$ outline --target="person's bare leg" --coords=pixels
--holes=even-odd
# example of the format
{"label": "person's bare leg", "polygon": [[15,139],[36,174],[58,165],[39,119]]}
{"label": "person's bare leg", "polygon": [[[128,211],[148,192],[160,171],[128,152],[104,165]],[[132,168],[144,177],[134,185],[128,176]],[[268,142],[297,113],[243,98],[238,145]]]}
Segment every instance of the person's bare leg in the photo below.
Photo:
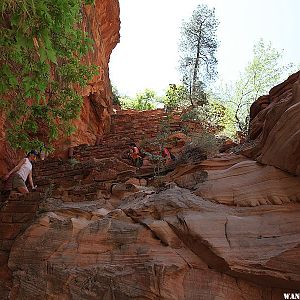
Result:
{"label": "person's bare leg", "polygon": [[26,188],[28,187],[18,187],[17,189],[20,193],[25,194],[29,193],[28,189]]}

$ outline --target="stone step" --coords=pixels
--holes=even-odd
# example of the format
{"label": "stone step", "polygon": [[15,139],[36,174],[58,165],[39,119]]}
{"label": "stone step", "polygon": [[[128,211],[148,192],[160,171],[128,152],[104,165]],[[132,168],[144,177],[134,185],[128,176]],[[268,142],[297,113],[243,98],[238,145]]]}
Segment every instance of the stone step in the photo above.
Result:
{"label": "stone step", "polygon": [[[47,188],[51,183],[55,189],[62,185],[69,186],[74,186],[86,178],[94,167],[91,165],[83,165],[79,161],[88,161],[92,158],[100,159],[112,157],[120,158],[120,155],[129,148],[129,143],[133,141],[140,141],[146,139],[152,139],[156,137],[161,126],[161,121],[169,118],[163,110],[156,110],[154,111],[121,111],[112,116],[112,126],[115,130],[105,136],[98,146],[81,145],[74,148],[74,156],[75,160],[49,159],[38,163],[34,166],[34,171],[35,181],[38,185],[40,191],[45,192]],[[171,131],[179,129],[181,126],[178,120],[171,120],[170,125]]]}

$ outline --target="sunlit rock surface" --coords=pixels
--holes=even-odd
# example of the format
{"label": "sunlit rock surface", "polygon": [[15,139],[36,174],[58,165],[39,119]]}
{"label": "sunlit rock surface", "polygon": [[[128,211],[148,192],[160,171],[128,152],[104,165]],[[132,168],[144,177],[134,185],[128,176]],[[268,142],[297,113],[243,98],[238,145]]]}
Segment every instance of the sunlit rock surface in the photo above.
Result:
{"label": "sunlit rock surface", "polygon": [[253,208],[241,208],[212,203],[192,194],[189,190],[174,187],[161,192],[128,197],[118,208],[103,214],[96,214],[99,210],[85,208],[85,212],[73,212],[66,208],[57,212],[45,213],[39,218],[15,241],[10,254],[8,265],[13,274],[12,299],[36,299],[41,298],[64,299],[76,298],[81,299],[195,299],[241,299],[282,299],[283,291],[296,289],[300,283],[299,247],[300,243],[300,205],[260,206]]}
{"label": "sunlit rock surface", "polygon": [[242,206],[277,205],[300,202],[300,178],[272,166],[263,165],[247,158],[241,155],[229,154],[221,154],[217,157],[206,160],[199,163],[189,164],[177,167],[174,171],[165,176],[164,180],[167,182],[175,182],[178,186],[189,189],[195,194],[215,203],[225,204],[231,206]]}

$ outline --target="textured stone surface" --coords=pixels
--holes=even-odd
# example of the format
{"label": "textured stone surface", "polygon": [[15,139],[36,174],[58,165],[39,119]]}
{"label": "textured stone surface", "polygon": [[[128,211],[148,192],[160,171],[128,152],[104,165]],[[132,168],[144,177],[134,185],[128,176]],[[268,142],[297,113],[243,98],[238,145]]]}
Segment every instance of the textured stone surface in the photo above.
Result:
{"label": "textured stone surface", "polygon": [[[0,209],[1,224],[0,255],[0,293],[8,299],[223,299],[258,299],[267,300],[282,299],[283,292],[296,291],[300,284],[299,260],[300,230],[300,203],[282,201],[277,206],[271,201],[255,207],[250,207],[254,200],[260,201],[265,196],[279,194],[272,182],[277,180],[285,193],[294,192],[299,185],[286,189],[296,178],[270,166],[263,166],[240,155],[223,154],[216,158],[188,165],[182,165],[161,179],[169,184],[158,188],[138,185],[147,181],[132,177],[135,169],[115,158],[95,159],[76,161],[50,160],[38,164],[35,170],[40,193],[33,193],[24,198],[12,198]],[[241,193],[241,201],[235,202],[231,196],[233,188]],[[174,182],[186,188],[178,188]],[[244,204],[249,207],[237,207]]]}
{"label": "textured stone surface", "polygon": [[189,164],[179,166],[175,170],[164,177],[164,182],[175,182],[178,186],[190,189],[197,195],[214,202],[225,204],[232,206],[254,206],[271,204],[275,204],[279,205],[285,203],[300,202],[300,178],[283,171],[272,166],[263,165],[247,158],[245,156],[232,154],[219,154],[219,156],[199,163]]}
{"label": "textured stone surface", "polygon": [[239,299],[282,299],[282,292],[295,289],[300,285],[299,247],[300,205],[273,206],[252,208],[232,208],[208,202],[186,190],[178,188],[173,188],[157,193],[130,197],[118,208],[107,214],[97,215],[92,210],[83,214],[70,214],[69,209],[44,214],[17,239],[10,254],[9,263],[14,279],[11,294],[12,299],[40,298],[67,299],[71,298],[88,299]]}
{"label": "textured stone surface", "polygon": [[[141,111],[123,110],[119,110],[112,115],[111,131],[100,140],[98,145],[83,145],[74,148],[74,158],[81,160],[90,159],[91,156],[96,158],[117,157],[128,163],[129,163],[127,153],[129,149],[129,144],[134,142],[143,150],[153,153],[158,153],[157,138],[161,133],[160,131],[162,122],[167,123],[170,134],[168,138],[167,145],[176,156],[182,149],[182,148],[189,140],[185,134],[177,132],[181,129],[182,123],[176,113],[169,115],[162,109],[157,109],[155,110]],[[145,158],[143,166],[146,166],[147,163]]]}
{"label": "textured stone surface", "polygon": [[300,202],[300,178],[278,169],[272,166],[263,165],[247,158],[241,155],[229,154],[220,154],[219,156],[199,163],[189,164],[177,167],[175,170],[164,177],[164,182],[175,182],[178,186],[190,189],[197,195],[216,203],[220,203],[232,206],[253,206],[273,204],[280,205],[279,204]]}
{"label": "textured stone surface", "polygon": [[223,170],[208,170],[208,178],[203,184],[199,184],[194,193],[212,201],[229,205],[246,206],[253,206],[271,204],[280,204],[294,202],[300,202],[300,178],[291,175],[272,166],[261,165],[253,160],[245,160]]}
{"label": "textured stone surface", "polygon": [[252,105],[251,110],[250,137],[253,141],[242,153],[264,164],[272,165],[296,175],[300,175],[300,71],[291,76],[284,82],[270,90],[269,95],[261,97]]}
{"label": "textured stone surface", "polygon": [[[74,158],[70,160],[53,159],[38,163],[34,168],[38,191],[25,197],[13,197],[0,205],[0,294],[3,299],[107,299],[221,299],[282,300],[284,292],[299,292],[300,282],[300,186],[299,178],[272,166],[260,164],[241,155],[221,154],[212,159],[190,162],[157,179],[157,187],[149,186],[151,173],[145,174],[119,158],[120,152],[127,148],[130,140],[139,141],[142,136],[152,137],[156,134],[162,111],[136,113],[128,111],[115,115],[111,133],[104,142],[96,146],[83,145],[74,149]],[[149,128],[140,127],[141,118],[156,125]],[[138,114],[137,121],[129,123]],[[265,108],[265,98],[261,103]]]}
{"label": "textured stone surface", "polygon": [[109,63],[111,52],[119,41],[120,35],[119,3],[118,0],[96,0],[94,5],[85,5],[83,11],[83,27],[90,35],[94,42],[94,51],[88,54],[85,61],[98,65],[99,75],[95,76],[83,92],[84,102],[80,120],[75,123],[77,130],[71,138],[71,144],[72,146],[84,143],[94,143],[96,139],[96,135],[101,135],[109,130],[110,122],[110,116],[112,108],[112,99],[111,86],[109,76]]}

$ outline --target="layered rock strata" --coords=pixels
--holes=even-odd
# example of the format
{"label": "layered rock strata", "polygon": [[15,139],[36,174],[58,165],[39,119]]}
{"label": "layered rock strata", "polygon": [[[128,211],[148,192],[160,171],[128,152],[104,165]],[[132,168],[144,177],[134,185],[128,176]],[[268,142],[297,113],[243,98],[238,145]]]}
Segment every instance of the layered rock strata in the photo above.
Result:
{"label": "layered rock strata", "polygon": [[[161,187],[141,186],[141,180],[133,180],[137,171],[115,158],[86,160],[76,162],[59,160],[46,162],[36,167],[40,194],[31,194],[27,200],[10,201],[1,208],[1,224],[12,228],[5,235],[2,245],[9,247],[6,267],[1,266],[0,289],[7,299],[69,298],[90,299],[204,299],[238,299],[242,298],[267,300],[282,299],[284,292],[296,292],[300,284],[299,262],[300,228],[300,204],[293,201],[261,202],[261,198],[272,199],[281,191],[289,195],[295,178],[272,167],[267,167],[237,155],[221,155],[216,158],[179,167],[171,173],[160,179]],[[284,175],[281,190],[268,189],[273,180]],[[237,202],[232,196],[238,189],[242,195]],[[252,202],[257,196],[259,201]]]}
{"label": "layered rock strata", "polygon": [[211,201],[232,206],[256,206],[260,205],[294,203],[300,202],[300,178],[283,171],[272,166],[264,165],[240,155],[227,154],[196,164],[184,165],[168,175],[168,181],[173,181],[182,187],[191,189],[195,194]]}
{"label": "layered rock strata", "polygon": [[110,117],[112,109],[112,96],[111,85],[109,77],[109,62],[112,51],[120,40],[120,12],[118,0],[95,0],[94,5],[87,5],[83,7],[83,27],[94,41],[94,50],[89,53],[85,59],[87,63],[98,65],[99,76],[97,74],[82,93],[84,97],[84,103],[80,119],[75,123],[77,130],[71,138],[71,145],[77,145],[85,143],[94,143],[97,135],[102,135],[110,129]]}
{"label": "layered rock strata", "polygon": [[94,205],[74,210],[73,206],[42,214],[13,244],[8,263],[13,275],[13,284],[10,293],[11,299],[37,298],[124,299],[205,299],[209,297],[221,299],[282,299],[283,292],[296,291],[300,284],[299,261],[300,237],[298,229],[300,225],[300,205],[261,206],[253,208],[238,208],[212,203],[194,195],[188,190],[175,187],[158,193],[154,191],[127,197],[119,207],[111,211],[102,211]]}
{"label": "layered rock strata", "polygon": [[269,95],[261,97],[252,105],[251,110],[250,136],[251,142],[247,148],[242,153],[257,160],[263,164],[272,165],[295,175],[300,175],[300,71],[289,77],[286,81],[271,89]]}

